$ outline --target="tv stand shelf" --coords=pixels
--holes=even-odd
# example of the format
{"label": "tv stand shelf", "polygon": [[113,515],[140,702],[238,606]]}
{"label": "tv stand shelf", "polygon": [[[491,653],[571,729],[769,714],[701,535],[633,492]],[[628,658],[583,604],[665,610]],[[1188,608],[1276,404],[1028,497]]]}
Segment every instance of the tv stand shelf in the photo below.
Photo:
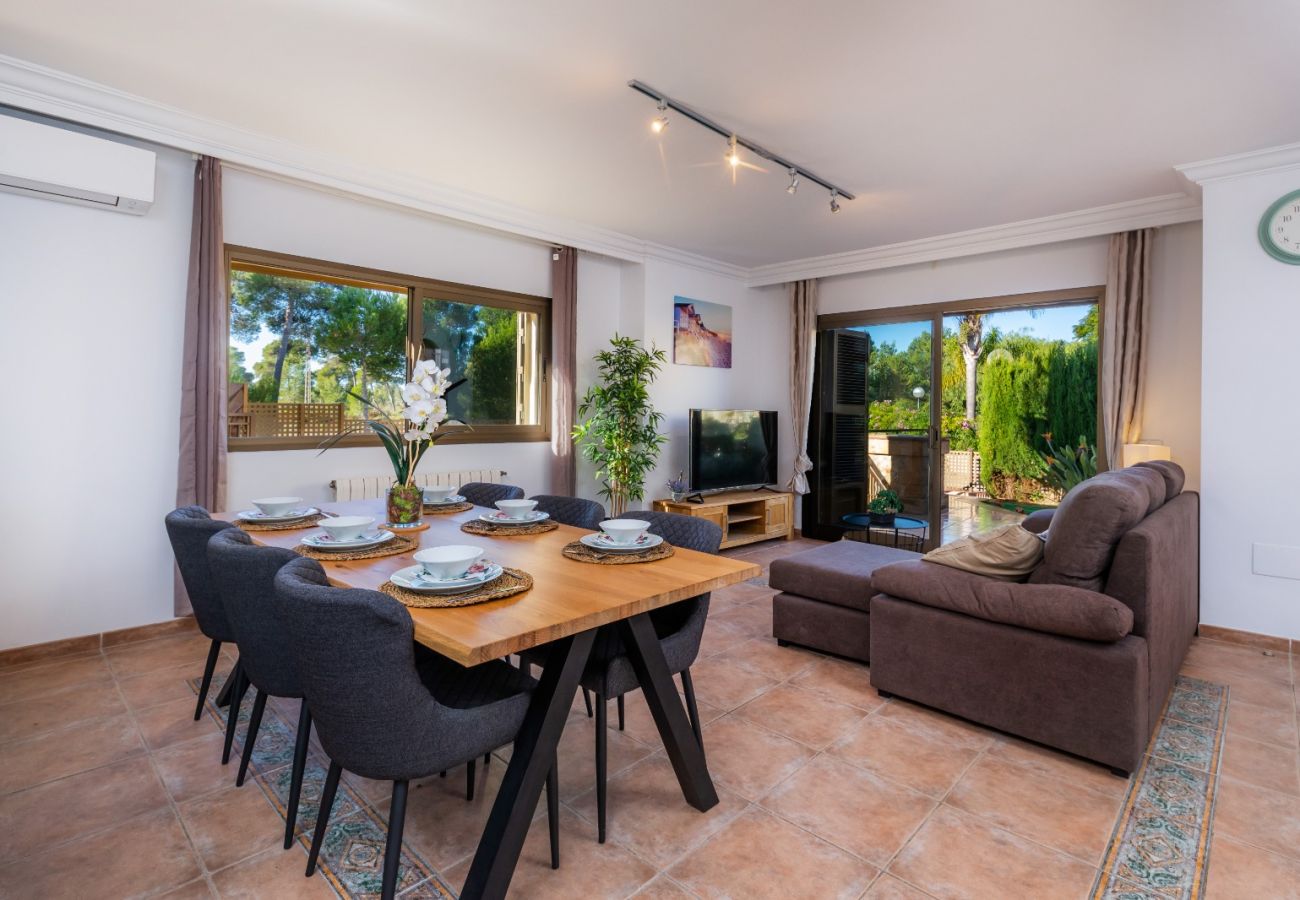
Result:
{"label": "tv stand shelf", "polygon": [[653,506],[655,511],[668,512],[708,519],[718,525],[724,531],[721,547],[725,549],[765,540],[784,538],[788,540],[793,539],[793,493],[765,490],[731,491],[708,495],[694,501],[655,500]]}

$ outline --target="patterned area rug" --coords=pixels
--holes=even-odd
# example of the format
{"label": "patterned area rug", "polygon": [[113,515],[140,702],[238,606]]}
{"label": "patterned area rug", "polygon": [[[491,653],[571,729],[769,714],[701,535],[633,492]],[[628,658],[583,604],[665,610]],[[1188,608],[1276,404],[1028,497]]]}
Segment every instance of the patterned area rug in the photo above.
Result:
{"label": "patterned area rug", "polygon": [[[388,820],[344,780],[340,781],[318,864],[319,872],[342,898],[379,898]],[[265,709],[250,764],[250,777],[283,819],[286,815],[296,730],[269,702]],[[410,900],[445,899],[457,896],[432,867],[404,843],[397,885],[398,896]],[[304,849],[310,848],[328,763],[319,758],[314,747],[308,754],[299,804],[297,839]],[[253,691],[250,687],[240,710],[230,766],[230,780],[233,784],[251,710]],[[227,712],[214,704],[225,678],[218,674],[214,679],[205,707],[211,720],[224,732]],[[197,696],[199,679],[195,677],[190,683]]]}
{"label": "patterned area rug", "polygon": [[1228,686],[1179,676],[1141,766],[1133,780],[1091,897],[1095,900],[1143,900],[1158,898],[1190,900],[1204,896],[1214,809],[1228,705]]}

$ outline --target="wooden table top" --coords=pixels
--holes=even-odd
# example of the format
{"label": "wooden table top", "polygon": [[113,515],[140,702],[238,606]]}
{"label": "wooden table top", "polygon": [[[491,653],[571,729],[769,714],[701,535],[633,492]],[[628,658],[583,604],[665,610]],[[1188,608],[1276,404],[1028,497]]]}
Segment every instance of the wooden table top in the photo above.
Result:
{"label": "wooden table top", "polygon": [[[425,516],[430,529],[405,535],[419,539],[420,547],[461,544],[484,547],[486,558],[530,573],[534,580],[533,589],[506,599],[464,607],[411,609],[416,641],[466,666],[476,665],[761,575],[760,566],[730,558],[678,548],[672,557],[654,562],[625,565],[599,565],[569,560],[560,549],[587,532],[567,525],[540,535],[490,537],[467,534],[458,527],[484,513],[482,507],[455,514]],[[411,553],[366,560],[322,563],[332,582],[340,586],[376,589],[396,570],[414,564]],[[372,516],[380,523],[386,514],[383,499],[325,504],[329,512]],[[293,549],[310,529],[248,532],[256,543]],[[215,517],[231,521],[235,513],[217,513]]]}

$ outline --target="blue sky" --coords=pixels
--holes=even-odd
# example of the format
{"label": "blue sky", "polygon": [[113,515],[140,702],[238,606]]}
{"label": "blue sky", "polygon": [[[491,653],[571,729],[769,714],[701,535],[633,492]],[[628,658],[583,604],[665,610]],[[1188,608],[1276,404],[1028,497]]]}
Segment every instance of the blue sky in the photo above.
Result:
{"label": "blue sky", "polygon": [[[985,318],[985,330],[996,328],[1005,333],[1024,331],[1031,335],[1050,340],[1073,340],[1073,326],[1083,318],[1092,304],[1041,308],[1032,312],[1027,309],[1008,310],[987,314]],[[900,350],[906,348],[915,337],[929,331],[929,322],[908,323],[872,326],[868,329],[877,343],[892,343]],[[946,317],[944,327],[955,327],[956,317]]]}

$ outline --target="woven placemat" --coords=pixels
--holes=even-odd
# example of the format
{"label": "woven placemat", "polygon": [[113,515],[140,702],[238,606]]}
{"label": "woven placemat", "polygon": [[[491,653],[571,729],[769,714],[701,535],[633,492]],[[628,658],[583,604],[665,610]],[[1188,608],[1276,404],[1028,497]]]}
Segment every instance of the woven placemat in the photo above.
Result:
{"label": "woven placemat", "polygon": [[381,545],[356,551],[324,551],[301,544],[293,548],[298,554],[319,561],[352,561],[379,558],[411,552],[419,547],[419,539],[397,536]]}
{"label": "woven placemat", "polygon": [[408,607],[417,608],[446,608],[467,606],[506,598],[529,590],[533,585],[533,578],[526,571],[504,567],[502,576],[487,585],[466,593],[441,595],[420,593],[404,589],[390,582],[385,582],[379,589]]}
{"label": "woven placemat", "polygon": [[615,565],[650,562],[671,557],[674,553],[674,548],[666,540],[654,548],[630,553],[606,553],[592,549],[579,541],[575,541],[566,545],[562,550],[563,556],[577,561],[596,564]]}
{"label": "woven placemat", "polygon": [[553,521],[517,524],[493,524],[476,520],[461,524],[460,529],[464,532],[476,535],[489,536],[505,536],[541,534],[558,529],[558,524]]}
{"label": "woven placemat", "polygon": [[423,504],[423,513],[427,515],[431,514],[436,515],[449,514],[462,512],[473,508],[473,504],[466,501],[452,504]]}
{"label": "woven placemat", "polygon": [[304,529],[312,527],[319,523],[325,517],[318,513],[302,519],[281,523],[259,523],[241,519],[233,520],[234,525],[246,531],[252,532],[259,531],[280,531]]}

